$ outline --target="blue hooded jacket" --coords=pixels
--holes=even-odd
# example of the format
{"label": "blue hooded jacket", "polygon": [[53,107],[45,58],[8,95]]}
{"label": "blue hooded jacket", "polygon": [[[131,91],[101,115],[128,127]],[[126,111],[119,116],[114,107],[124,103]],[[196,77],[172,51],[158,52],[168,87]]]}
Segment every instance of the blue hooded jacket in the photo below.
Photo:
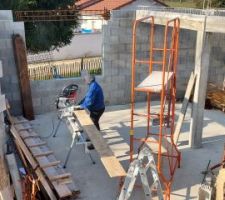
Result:
{"label": "blue hooded jacket", "polygon": [[91,82],[90,82],[88,90],[83,100],[79,103],[81,107],[81,108],[88,109],[90,111],[97,111],[104,108],[105,107],[104,102],[104,98],[103,91],[100,85],[94,80]]}

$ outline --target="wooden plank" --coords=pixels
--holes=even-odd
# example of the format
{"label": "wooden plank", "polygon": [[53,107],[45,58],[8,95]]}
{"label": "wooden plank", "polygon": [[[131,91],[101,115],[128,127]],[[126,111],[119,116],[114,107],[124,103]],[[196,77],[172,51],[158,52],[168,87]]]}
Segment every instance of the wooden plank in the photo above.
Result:
{"label": "wooden plank", "polygon": [[[49,185],[45,185],[48,184],[49,184],[46,179],[45,176],[47,176],[43,174],[42,169],[48,175],[57,175],[57,174],[56,170],[52,167],[41,169],[37,162],[33,157],[26,145],[28,143],[32,145],[36,143],[38,143],[33,140],[35,139],[30,139],[25,141],[26,144],[24,144],[23,140],[22,140],[14,126],[12,126],[11,131],[13,135],[16,139],[28,161],[29,161],[34,170],[35,169],[38,168],[35,171],[40,179],[41,181],[43,176],[44,178],[42,185],[46,190],[49,195],[51,195],[53,194],[55,198],[53,199],[57,199],[56,198]],[[51,182],[58,195],[60,198],[64,198],[70,196],[72,196],[72,193],[68,187],[64,184],[60,183],[56,181],[53,181]],[[50,161],[45,157],[42,157],[38,158],[39,163],[47,163]],[[41,151],[40,147],[35,147],[31,149],[36,151],[38,153],[42,152]],[[39,143],[40,141],[40,139],[38,138],[34,138],[37,139]]]}
{"label": "wooden plank", "polygon": [[[72,195],[72,193],[68,186],[64,184],[60,183],[56,181],[51,181],[51,182],[60,198],[62,198],[67,197]],[[50,166],[47,168],[42,169],[45,173],[48,176],[46,177],[54,176],[59,174],[54,166]],[[43,157],[38,157],[37,160],[39,164],[39,165],[43,165],[47,164],[52,161],[45,156],[41,156]],[[25,141],[26,144],[33,145],[41,142],[40,138],[32,138],[30,139]],[[40,149],[42,148],[46,149],[48,147],[44,146],[38,146],[33,148],[32,147],[31,152],[34,154],[40,153],[44,150]],[[54,156],[54,160],[53,161],[56,161],[56,160]]]}
{"label": "wooden plank", "polygon": [[224,200],[224,195],[225,191],[224,193],[225,179],[225,169],[223,168],[224,169],[220,169],[219,173],[216,180],[216,200]]}
{"label": "wooden plank", "polygon": [[25,44],[22,37],[19,35],[13,35],[14,53],[19,76],[21,95],[22,99],[23,111],[24,117],[30,120],[34,120],[34,114],[33,109],[31,92],[29,76],[28,71],[27,55],[26,48]]}
{"label": "wooden plank", "polygon": [[29,121],[23,117],[21,116],[17,117],[12,117],[15,124],[25,123],[29,123]]}
{"label": "wooden plank", "polygon": [[61,162],[59,161],[52,161],[54,162],[50,162],[43,164],[40,162],[39,163],[41,168],[49,168],[50,167],[59,165]]}
{"label": "wooden plank", "polygon": [[46,156],[53,154],[53,151],[45,151],[45,152],[34,154],[32,155],[37,158],[39,157]]}
{"label": "wooden plank", "polygon": [[15,157],[15,156],[13,153],[11,154],[6,155],[6,158],[8,165],[9,170],[11,175],[13,186],[15,191],[16,199],[19,200],[23,200],[23,195],[21,182],[21,178],[20,178],[18,169]]}
{"label": "wooden plank", "polygon": [[[159,71],[152,71],[152,73],[145,78],[135,89],[136,90],[141,89],[145,89],[147,91],[156,92],[160,92],[162,89],[163,88],[162,85],[163,72]],[[169,82],[174,73],[171,72],[165,72],[165,81],[164,86],[166,86]]]}
{"label": "wooden plank", "polygon": [[29,145],[27,146],[30,148],[32,148],[42,146],[48,144],[45,142],[40,142],[40,143]]}
{"label": "wooden plank", "polygon": [[51,182],[52,181],[55,181],[59,179],[61,179],[70,178],[71,176],[71,174],[70,173],[67,173],[63,174],[57,175],[50,177]]}
{"label": "wooden plank", "polygon": [[182,105],[181,110],[178,117],[178,120],[176,124],[174,135],[174,142],[176,145],[179,139],[181,129],[186,113],[190,98],[191,94],[193,90],[196,78],[196,74],[195,74],[192,72],[190,77],[188,83],[184,98]]}
{"label": "wooden plank", "polygon": [[13,123],[15,124],[15,128],[19,131],[22,131],[32,129],[32,126],[29,124],[17,124]]}
{"label": "wooden plank", "polygon": [[40,181],[47,193],[51,200],[56,200],[56,197],[51,188],[49,185],[48,181],[46,180],[45,176],[42,172],[40,168],[39,168],[37,163],[32,156],[32,155],[25,144],[24,144],[23,140],[22,140],[14,126],[11,126],[11,132],[15,139],[17,143],[20,147],[27,159],[31,165],[33,169],[37,169],[35,171],[37,175],[38,176]]}
{"label": "wooden plank", "polygon": [[120,163],[114,155],[114,154],[107,144],[105,140],[102,136],[101,134],[96,128],[89,116],[85,110],[76,110],[78,111],[74,111],[74,115],[77,120],[90,139],[99,155],[102,162],[109,176],[111,177],[126,176],[126,173],[124,169]]}
{"label": "wooden plank", "polygon": [[22,136],[21,136],[24,140],[32,138],[39,138],[40,136],[36,134],[37,135],[33,134],[32,135]]}

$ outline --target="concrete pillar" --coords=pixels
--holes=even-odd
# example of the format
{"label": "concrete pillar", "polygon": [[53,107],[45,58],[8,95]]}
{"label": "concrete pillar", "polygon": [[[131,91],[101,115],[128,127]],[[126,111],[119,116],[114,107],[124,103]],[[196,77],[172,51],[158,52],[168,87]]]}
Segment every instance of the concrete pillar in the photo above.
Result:
{"label": "concrete pillar", "polygon": [[203,23],[203,27],[202,30],[198,31],[197,34],[196,48],[195,65],[195,74],[197,75],[195,88],[192,109],[191,123],[190,130],[190,134],[189,143],[190,147],[195,148],[200,148],[202,145],[202,137],[203,127],[204,111],[206,94],[208,77],[210,53],[211,49],[210,47],[211,41],[210,42],[211,34],[212,33],[206,33],[205,30],[205,23]]}

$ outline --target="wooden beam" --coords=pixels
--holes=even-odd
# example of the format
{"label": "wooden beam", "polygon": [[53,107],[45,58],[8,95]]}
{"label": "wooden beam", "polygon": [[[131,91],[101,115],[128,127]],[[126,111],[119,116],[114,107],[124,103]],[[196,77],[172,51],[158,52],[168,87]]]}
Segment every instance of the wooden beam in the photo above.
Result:
{"label": "wooden beam", "polygon": [[18,69],[21,94],[23,109],[23,111],[24,117],[28,119],[29,120],[34,120],[34,114],[33,109],[31,92],[30,83],[28,72],[28,68],[27,57],[26,47],[22,37],[19,35],[13,35],[14,52],[17,68]]}
{"label": "wooden beam", "polygon": [[208,77],[210,52],[211,50],[210,46],[211,40],[211,33],[206,33],[205,30],[205,24],[203,24],[202,29],[201,31],[198,31],[197,36],[196,52],[195,61],[195,73],[197,77],[196,82],[193,100],[191,121],[190,130],[190,134],[189,143],[190,147],[195,148],[200,148],[202,145],[202,138],[203,126],[204,112],[206,93]]}
{"label": "wooden beam", "polygon": [[188,83],[184,98],[182,105],[181,110],[178,117],[178,121],[177,121],[175,130],[174,135],[174,142],[176,145],[179,139],[181,129],[183,121],[185,117],[186,113],[190,98],[192,92],[194,87],[196,78],[196,74],[195,74],[192,72],[189,80]]}
{"label": "wooden beam", "polygon": [[27,147],[24,143],[22,139],[20,137],[17,131],[14,126],[11,126],[11,132],[17,143],[20,147],[27,159],[31,165],[33,169],[37,169],[35,171],[38,176],[41,183],[46,191],[48,195],[51,200],[56,200],[56,197],[51,188],[49,185],[49,184],[41,170],[38,166],[38,163],[35,161]]}
{"label": "wooden beam", "polygon": [[114,154],[107,144],[101,133],[99,132],[93,123],[88,114],[85,110],[76,110],[78,111],[74,111],[74,115],[77,120],[83,129],[87,134],[94,146],[99,155],[102,162],[107,172],[110,177],[117,177],[126,176],[126,173],[124,169],[120,163],[114,155]]}
{"label": "wooden beam", "polygon": [[6,155],[6,159],[8,164],[8,166],[12,180],[14,190],[15,190],[16,199],[21,200],[23,199],[23,195],[21,181],[19,174],[19,172],[16,161],[15,156],[13,153],[11,154]]}

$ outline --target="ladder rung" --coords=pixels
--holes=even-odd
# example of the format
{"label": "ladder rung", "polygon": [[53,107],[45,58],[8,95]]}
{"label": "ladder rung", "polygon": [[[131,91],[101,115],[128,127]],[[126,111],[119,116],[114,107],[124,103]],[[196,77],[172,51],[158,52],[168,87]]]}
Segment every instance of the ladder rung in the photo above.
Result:
{"label": "ladder rung", "polygon": [[53,154],[53,151],[45,151],[47,152],[37,153],[39,154],[34,154],[34,157],[38,157],[47,156]]}
{"label": "ladder rung", "polygon": [[[162,48],[153,48],[153,50],[158,51],[164,51],[164,49]],[[165,49],[168,51],[176,51],[173,49]]]}
{"label": "ladder rung", "polygon": [[152,64],[163,64],[163,61],[152,61]]}
{"label": "ladder rung", "polygon": [[150,61],[144,60],[135,60],[135,63],[148,64],[150,64]]}
{"label": "ladder rung", "polygon": [[140,60],[135,60],[135,63],[146,64],[151,64],[149,63],[156,64],[163,64],[163,61],[154,61]]}
{"label": "ladder rung", "polygon": [[[133,115],[138,116],[144,117],[148,117],[148,115],[144,113],[133,113]],[[158,113],[150,113],[150,116],[158,116],[159,118],[160,114]],[[164,114],[164,117],[167,117],[167,114]]]}
{"label": "ladder rung", "polygon": [[39,166],[42,168],[46,168],[56,166],[60,164],[60,161],[54,161],[52,162],[47,163]]}

